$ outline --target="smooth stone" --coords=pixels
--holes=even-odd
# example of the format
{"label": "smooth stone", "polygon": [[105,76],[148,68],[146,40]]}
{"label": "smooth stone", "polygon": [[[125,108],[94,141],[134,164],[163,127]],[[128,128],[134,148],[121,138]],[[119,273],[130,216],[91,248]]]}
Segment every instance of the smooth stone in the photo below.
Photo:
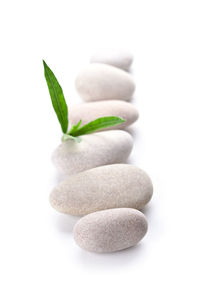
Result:
{"label": "smooth stone", "polygon": [[112,51],[102,51],[94,54],[91,58],[90,62],[93,63],[102,63],[106,64],[111,65],[124,70],[127,71],[129,70],[133,60],[133,58],[132,54],[127,51],[120,51],[114,50]]}
{"label": "smooth stone", "polygon": [[82,171],[97,167],[103,165],[125,162],[130,154],[133,147],[133,140],[130,134],[124,131],[120,130],[111,130],[107,131],[101,132],[85,135],[81,136],[82,142],[78,143],[72,140],[66,141],[60,144],[54,152],[52,156],[52,160],[57,169],[62,173],[66,175],[70,175],[78,173]]}
{"label": "smooth stone", "polygon": [[73,215],[85,215],[96,211],[113,208],[127,207],[132,208],[141,209],[148,203],[152,196],[153,192],[153,188],[152,183],[148,175],[140,169],[132,165],[124,164],[114,164],[112,165],[102,166],[88,170],[72,176],[58,184],[50,194],[50,202],[53,207],[60,212]]}
{"label": "smooth stone", "polygon": [[[106,101],[99,101],[76,105],[69,107],[69,120],[71,124],[77,124],[81,119],[82,121],[82,125],[83,125],[91,121],[101,117],[108,116],[117,116],[122,118],[126,120],[127,121],[123,123],[113,127],[112,129],[122,129],[128,126],[129,126],[137,120],[139,116],[138,112],[135,107],[131,104],[123,101],[117,100],[108,100]],[[111,128],[106,129],[107,130]]]}
{"label": "smooth stone", "polygon": [[73,231],[75,241],[79,246],[85,250],[98,253],[111,252],[117,251],[131,247],[136,245],[145,235],[147,231],[148,225],[144,214],[139,211],[135,209],[129,208],[116,208],[95,212],[90,214],[80,219],[76,224]]}
{"label": "smooth stone", "polygon": [[89,102],[91,101],[120,99],[121,100],[130,101],[135,89],[135,85],[131,75],[128,73],[118,68],[109,65],[93,63],[81,71],[78,75],[75,82],[76,88],[82,99]]}

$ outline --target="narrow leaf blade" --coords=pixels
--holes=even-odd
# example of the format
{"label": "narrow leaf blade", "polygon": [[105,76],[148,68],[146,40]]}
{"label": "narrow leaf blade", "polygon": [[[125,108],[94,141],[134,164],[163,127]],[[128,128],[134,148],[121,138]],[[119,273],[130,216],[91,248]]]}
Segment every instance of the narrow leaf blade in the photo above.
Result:
{"label": "narrow leaf blade", "polygon": [[63,133],[66,133],[68,128],[68,110],[67,105],[65,101],[64,95],[61,87],[53,72],[52,71],[45,62],[43,59],[44,70],[45,76],[49,91],[52,102],[52,104],[57,115],[57,117],[60,123]]}
{"label": "narrow leaf blade", "polygon": [[102,117],[90,122],[87,124],[78,129],[73,131],[71,134],[71,135],[75,136],[79,136],[95,132],[101,129],[112,127],[125,122],[125,120],[119,117],[113,116],[109,116],[107,117]]}
{"label": "narrow leaf blade", "polygon": [[76,131],[77,131],[81,124],[82,120],[80,120],[76,125],[72,125],[72,126],[68,133],[69,135]]}

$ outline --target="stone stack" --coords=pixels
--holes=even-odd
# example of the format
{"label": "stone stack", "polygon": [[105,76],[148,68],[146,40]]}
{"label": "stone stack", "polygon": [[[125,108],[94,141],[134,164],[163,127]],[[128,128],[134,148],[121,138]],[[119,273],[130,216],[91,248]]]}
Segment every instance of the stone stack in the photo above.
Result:
{"label": "stone stack", "polygon": [[53,207],[60,212],[73,215],[83,216],[74,227],[74,239],[79,246],[86,250],[96,252],[112,252],[120,250],[136,245],[147,232],[147,222],[144,214],[139,211],[149,202],[153,193],[152,183],[148,175],[142,170],[133,165],[125,164],[133,146],[133,138],[129,133],[123,130],[135,122],[138,118],[138,113],[135,107],[130,103],[135,89],[135,85],[132,76],[129,72],[133,58],[128,52],[98,53],[91,58],[91,63],[77,75],[75,86],[84,103],[69,108],[69,119],[71,124],[76,124],[81,119],[83,125],[102,116],[119,116],[127,121],[111,129],[83,136],[80,144],[70,140],[63,142],[54,152],[52,158],[55,165],[61,173],[67,176],[65,180],[58,184],[50,194],[50,202]]}

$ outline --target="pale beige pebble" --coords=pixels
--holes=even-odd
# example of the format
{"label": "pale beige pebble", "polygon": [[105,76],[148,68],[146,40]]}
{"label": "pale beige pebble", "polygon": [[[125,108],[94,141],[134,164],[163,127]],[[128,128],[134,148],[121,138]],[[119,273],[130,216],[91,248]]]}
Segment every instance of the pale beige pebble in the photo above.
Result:
{"label": "pale beige pebble", "polygon": [[127,101],[131,100],[133,93],[135,89],[135,85],[132,76],[128,73],[118,68],[109,65],[93,63],[81,71],[78,75],[75,82],[76,88],[81,97],[84,101],[88,101],[109,100],[118,99]]}
{"label": "pale beige pebble", "polygon": [[115,50],[108,50],[100,51],[94,54],[93,55],[90,60],[91,63],[102,63],[106,64],[111,65],[124,70],[127,71],[129,70],[133,60],[133,56],[130,52],[122,50],[118,50],[114,49]]}
{"label": "pale beige pebble", "polygon": [[[122,118],[127,121],[125,122],[120,124],[112,128],[117,129],[122,129],[128,126],[129,126],[137,120],[139,116],[137,109],[131,104],[124,101],[118,100],[107,100],[105,101],[99,101],[81,104],[76,105],[69,107],[69,120],[71,124],[77,124],[81,119],[82,121],[82,125],[83,125],[91,121],[101,117],[108,116],[117,116]],[[103,130],[109,130],[110,128],[106,129]]]}
{"label": "pale beige pebble", "polygon": [[125,162],[130,154],[133,147],[133,140],[130,134],[124,131],[120,130],[111,130],[107,131],[101,132],[81,136],[82,141],[78,143],[72,140],[69,140],[61,143],[54,152],[52,156],[52,160],[57,169],[62,173],[66,175],[70,175],[99,166],[104,165]]}
{"label": "pale beige pebble", "polygon": [[148,225],[144,214],[139,211],[135,209],[129,208],[116,208],[95,212],[90,214],[80,219],[76,224],[73,231],[75,241],[79,246],[85,250],[98,253],[111,252],[117,251],[131,247],[136,245],[145,235],[147,231]]}
{"label": "pale beige pebble", "polygon": [[112,165],[102,166],[85,171],[70,177],[57,185],[50,194],[50,203],[55,209],[63,213],[74,215],[82,215],[101,210],[113,208],[126,207],[140,209],[144,207],[148,203],[152,196],[153,192],[153,188],[152,183],[148,175],[142,170],[132,165],[124,164],[114,164]]}

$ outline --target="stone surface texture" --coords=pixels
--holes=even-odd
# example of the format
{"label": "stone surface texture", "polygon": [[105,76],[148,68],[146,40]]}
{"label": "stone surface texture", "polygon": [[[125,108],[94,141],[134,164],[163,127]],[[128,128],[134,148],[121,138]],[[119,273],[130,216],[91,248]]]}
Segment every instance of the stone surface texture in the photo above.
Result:
{"label": "stone surface texture", "polygon": [[89,101],[108,100],[117,99],[121,100],[130,101],[132,97],[133,93],[135,89],[135,85],[131,75],[128,73],[118,68],[109,65],[93,63],[81,71],[78,75],[75,82],[76,88],[79,94],[84,101]]}
{"label": "stone surface texture", "polygon": [[55,209],[63,213],[74,215],[83,215],[100,210],[115,208],[126,207],[140,209],[144,207],[151,199],[153,192],[153,188],[152,183],[148,175],[142,170],[132,165],[124,164],[114,164],[112,165],[103,166],[88,170],[72,176],[58,184],[53,190],[50,195],[50,203]]}
{"label": "stone surface texture", "polygon": [[144,236],[146,234],[148,225],[145,216],[140,211],[130,208],[119,208],[115,209],[110,209],[102,211],[95,212],[88,215],[80,219],[76,224],[74,228],[74,238],[76,242],[79,246],[85,250],[99,253],[106,252],[112,252],[117,251],[128,248],[137,244]]}
{"label": "stone surface texture", "polygon": [[119,129],[124,129],[124,128],[129,126],[137,120],[139,116],[137,109],[130,103],[124,102],[126,101],[114,100],[106,100],[104,101],[99,101],[81,104],[76,105],[69,107],[69,120],[71,125],[73,124],[77,124],[81,119],[82,121],[82,125],[83,125],[98,118],[106,116],[117,116],[122,118],[126,120],[126,122],[104,130]]}
{"label": "stone surface texture", "polygon": [[125,131],[119,130],[110,130],[81,136],[82,141],[78,143],[72,140],[69,140],[61,143],[53,153],[52,160],[54,164],[58,171],[65,175],[72,175],[80,172],[86,170],[100,166],[110,164],[120,163],[125,162],[130,154],[133,147],[133,140],[130,134]]}

